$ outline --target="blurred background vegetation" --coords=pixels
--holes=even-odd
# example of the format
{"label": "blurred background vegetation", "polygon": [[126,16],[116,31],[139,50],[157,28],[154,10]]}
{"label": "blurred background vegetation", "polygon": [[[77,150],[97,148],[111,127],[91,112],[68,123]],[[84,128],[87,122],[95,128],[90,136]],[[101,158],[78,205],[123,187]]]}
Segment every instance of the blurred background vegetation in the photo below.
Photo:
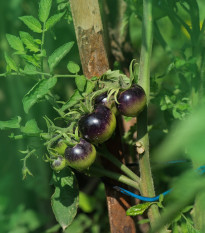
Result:
{"label": "blurred background vegetation", "polygon": [[[0,131],[0,232],[5,233],[41,233],[58,232],[59,228],[52,212],[50,204],[50,197],[54,190],[49,184],[51,177],[51,170],[49,164],[43,161],[44,150],[40,146],[42,142],[38,139],[26,139],[22,141],[9,140],[10,131]],[[152,92],[149,116],[151,149],[161,142],[175,121],[181,120],[190,110],[189,100],[191,85],[188,80],[193,69],[192,54],[190,37],[183,27],[174,25],[166,15],[157,6],[154,10],[154,16],[161,34],[155,29],[151,69],[151,88]],[[79,215],[67,231],[71,233],[94,232],[109,232],[109,228],[104,190],[98,179],[86,178],[77,173],[81,193]],[[0,121],[8,120],[16,116],[23,116],[24,122],[34,117],[38,122],[39,128],[46,130],[46,125],[42,116],[46,115],[53,119],[58,115],[47,102],[42,102],[33,107],[29,114],[25,115],[21,101],[23,97],[34,84],[32,80],[22,77],[15,77],[0,78]],[[17,35],[20,30],[28,30],[18,18],[23,15],[29,15],[38,16],[38,1],[28,0],[12,0],[8,1],[2,0],[0,4],[0,73],[5,73],[6,65],[4,58],[4,52],[11,52],[6,37],[7,33]],[[128,30],[127,40],[131,47],[131,53],[128,58],[129,62],[135,57],[138,61],[141,45],[141,29],[140,10],[135,8],[136,1],[126,0],[129,6],[123,17],[124,28]],[[48,53],[52,53],[56,48],[68,41],[76,41],[72,20],[68,25],[67,20],[63,20],[55,26],[54,30],[47,34],[45,47]],[[164,191],[168,183],[186,169],[186,165],[180,164],[168,167],[153,169],[157,193]],[[26,150],[31,141],[34,145],[39,145],[38,157],[31,158],[28,165],[33,175],[22,181],[22,164],[20,150]],[[67,79],[60,79],[54,90],[60,100],[67,100],[74,87],[74,81]],[[74,61],[80,65],[80,61],[76,42],[74,47],[69,55],[69,60]],[[66,73],[67,57],[59,65],[56,72],[60,74]],[[205,7],[203,0],[199,0],[200,22],[204,21]],[[186,23],[190,24],[190,16],[179,6],[179,13]],[[115,21],[111,14],[115,14],[115,1],[109,1],[110,15],[111,20]],[[56,12],[55,3],[51,11]],[[117,68],[121,66],[120,62],[115,64]]]}

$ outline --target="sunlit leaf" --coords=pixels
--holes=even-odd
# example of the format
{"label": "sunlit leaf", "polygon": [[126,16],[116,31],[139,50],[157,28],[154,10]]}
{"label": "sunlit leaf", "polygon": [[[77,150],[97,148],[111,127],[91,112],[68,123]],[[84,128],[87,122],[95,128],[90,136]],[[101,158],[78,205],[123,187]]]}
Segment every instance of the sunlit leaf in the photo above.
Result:
{"label": "sunlit leaf", "polygon": [[32,16],[23,16],[18,18],[25,23],[28,27],[28,28],[37,33],[41,33],[42,31],[41,23],[36,18]]}
{"label": "sunlit leaf", "polygon": [[7,37],[8,42],[11,47],[12,48],[18,51],[24,51],[24,47],[22,41],[21,42],[20,38],[10,34],[6,34],[6,39]]}
{"label": "sunlit leaf", "polygon": [[27,49],[28,49],[32,52],[36,52],[40,51],[39,47],[36,43],[34,39],[29,33],[21,31],[19,34],[20,34],[21,39],[25,45]]}
{"label": "sunlit leaf", "polygon": [[45,23],[49,16],[51,7],[52,5],[52,0],[41,0],[39,6],[39,18],[42,23]]}

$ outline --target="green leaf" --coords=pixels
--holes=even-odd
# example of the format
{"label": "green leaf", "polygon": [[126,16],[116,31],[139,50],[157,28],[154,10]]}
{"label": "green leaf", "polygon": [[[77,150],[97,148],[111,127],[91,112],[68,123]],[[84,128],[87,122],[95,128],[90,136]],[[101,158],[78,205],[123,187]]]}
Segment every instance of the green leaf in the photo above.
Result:
{"label": "green leaf", "polygon": [[78,73],[80,70],[80,66],[72,61],[69,61],[67,65],[67,67],[68,71],[74,74]]}
{"label": "green leaf", "polygon": [[6,34],[6,37],[8,42],[11,47],[12,48],[18,51],[24,52],[22,51],[24,51],[24,47],[22,41],[21,42],[20,38],[10,34]]}
{"label": "green leaf", "polygon": [[21,39],[25,45],[27,49],[28,49],[32,52],[36,52],[35,53],[39,51],[40,51],[40,50],[37,44],[36,44],[34,39],[29,33],[21,31],[19,34],[20,34]]}
{"label": "green leaf", "polygon": [[77,213],[78,201],[78,194],[79,194],[77,181],[75,176],[73,172],[68,168],[67,168],[58,173],[54,173],[53,176],[53,180],[55,188],[55,191],[51,198],[51,203],[54,214],[56,218],[56,219],[61,226],[64,231],[72,222]]}
{"label": "green leaf", "polygon": [[95,87],[95,82],[93,82],[89,80],[87,80],[86,85],[85,93],[83,93],[87,95],[91,93],[92,93]]}
{"label": "green leaf", "polygon": [[26,55],[21,55],[23,59],[27,62],[32,64],[33,65],[37,67],[40,67],[40,60],[37,60],[34,56]]}
{"label": "green leaf", "polygon": [[51,7],[52,5],[52,0],[41,0],[39,6],[39,18],[42,23],[45,23],[49,16]]}
{"label": "green leaf", "polygon": [[0,121],[0,128],[1,130],[8,129],[20,128],[21,117],[18,116],[8,121]]}
{"label": "green leaf", "polygon": [[28,27],[28,28],[37,33],[42,33],[42,29],[41,24],[39,21],[39,20],[32,16],[23,16],[18,18],[20,19],[20,20],[24,22],[24,25],[25,23]]}
{"label": "green leaf", "polygon": [[48,30],[54,26],[55,26],[55,24],[59,22],[62,17],[64,16],[65,12],[61,12],[63,13],[59,13],[52,16],[47,20],[46,25],[46,30]]}
{"label": "green leaf", "polygon": [[34,75],[38,74],[38,73],[35,66],[34,66],[30,64],[26,64],[24,68],[23,73],[30,75]]}
{"label": "green leaf", "polygon": [[54,87],[57,81],[57,78],[48,78],[50,79],[45,79],[41,80],[35,85],[32,88],[24,97],[23,100],[23,104],[24,110],[27,114],[29,110],[39,99],[40,99],[44,97],[49,91],[50,89]]}
{"label": "green leaf", "polygon": [[17,66],[15,62],[11,57],[6,54],[8,53],[5,53],[5,59],[8,66],[9,70],[12,70],[17,71],[18,70]]}
{"label": "green leaf", "polygon": [[82,76],[77,76],[75,79],[75,81],[77,88],[80,92],[83,92],[87,82],[87,80],[85,76],[81,75]]}
{"label": "green leaf", "polygon": [[49,56],[48,61],[51,72],[52,72],[55,67],[55,66],[59,65],[58,64],[66,54],[70,51],[74,44],[74,42],[69,42],[65,44],[58,48]]}
{"label": "green leaf", "polygon": [[67,102],[62,106],[61,111],[65,111],[65,110],[70,108],[76,104],[80,102],[79,101],[83,99],[83,98],[79,91],[77,90],[76,89],[74,93]]}
{"label": "green leaf", "polygon": [[37,123],[35,119],[30,119],[32,120],[27,121],[24,127],[21,127],[21,132],[28,135],[32,136],[40,134],[42,132],[38,127]]}
{"label": "green leaf", "polygon": [[147,202],[133,206],[126,211],[126,215],[131,216],[142,215],[145,211],[146,210],[154,203],[151,202]]}

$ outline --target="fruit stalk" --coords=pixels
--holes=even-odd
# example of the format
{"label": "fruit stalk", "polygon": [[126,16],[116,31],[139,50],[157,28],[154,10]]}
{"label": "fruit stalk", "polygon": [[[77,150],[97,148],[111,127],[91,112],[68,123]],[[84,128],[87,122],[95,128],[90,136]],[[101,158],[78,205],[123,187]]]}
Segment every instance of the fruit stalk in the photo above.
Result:
{"label": "fruit stalk", "polygon": [[117,180],[119,182],[123,183],[136,189],[137,187],[139,190],[139,184],[136,182],[128,178],[128,177],[118,173],[114,172],[101,168],[100,169],[93,166],[89,168],[89,172],[94,173],[96,175],[108,177],[112,179]]}

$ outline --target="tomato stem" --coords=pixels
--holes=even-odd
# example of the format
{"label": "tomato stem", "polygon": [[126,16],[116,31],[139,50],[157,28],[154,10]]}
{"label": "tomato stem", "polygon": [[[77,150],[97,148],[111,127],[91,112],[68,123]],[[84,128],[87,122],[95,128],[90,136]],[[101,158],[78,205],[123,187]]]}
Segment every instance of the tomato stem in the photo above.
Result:
{"label": "tomato stem", "polygon": [[108,151],[105,149],[101,150],[99,150],[99,153],[104,157],[110,161],[118,168],[122,171],[128,176],[132,179],[139,185],[140,183],[140,178],[132,171],[124,164],[122,163],[114,156]]}
{"label": "tomato stem", "polygon": [[90,166],[89,172],[94,173],[96,175],[109,177],[110,178],[118,181],[134,188],[138,190],[139,190],[139,184],[136,182],[127,177],[127,176],[114,172],[101,168],[92,166],[91,168]]}

